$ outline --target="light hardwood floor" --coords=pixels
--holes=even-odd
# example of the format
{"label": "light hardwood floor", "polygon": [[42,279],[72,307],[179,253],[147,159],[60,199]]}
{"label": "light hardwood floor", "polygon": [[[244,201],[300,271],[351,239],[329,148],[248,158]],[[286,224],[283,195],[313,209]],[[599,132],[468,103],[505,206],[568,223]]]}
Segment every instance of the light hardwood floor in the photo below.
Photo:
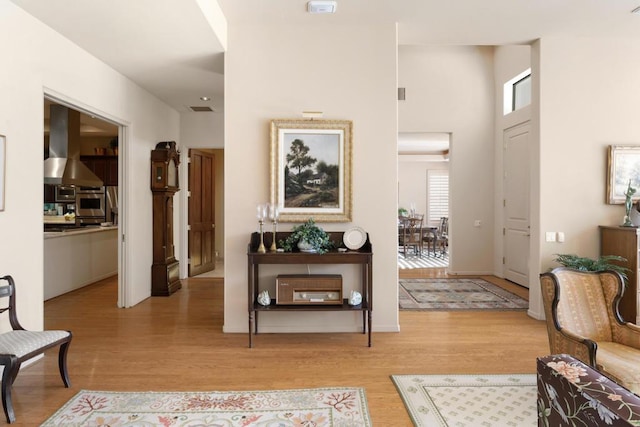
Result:
{"label": "light hardwood floor", "polygon": [[[69,366],[72,388],[65,389],[58,374],[56,351],[49,351],[45,357],[20,372],[12,390],[18,425],[33,426],[42,422],[81,389],[133,391],[234,390],[306,388],[329,386],[365,387],[373,426],[412,426],[406,410],[390,378],[390,374],[484,373],[535,373],[535,358],[549,353],[544,322],[531,319],[523,311],[447,312],[400,312],[400,333],[373,333],[373,347],[367,348],[365,335],[360,333],[316,334],[261,334],[255,337],[255,347],[249,350],[247,334],[223,334],[223,279],[192,279],[183,281],[183,288],[170,297],[152,297],[130,309],[116,309],[116,279],[109,279],[45,302],[45,327],[49,329],[69,329],[75,334],[69,352]],[[446,277],[444,270],[401,270],[401,277]],[[490,276],[484,278],[526,297],[527,290]]]}

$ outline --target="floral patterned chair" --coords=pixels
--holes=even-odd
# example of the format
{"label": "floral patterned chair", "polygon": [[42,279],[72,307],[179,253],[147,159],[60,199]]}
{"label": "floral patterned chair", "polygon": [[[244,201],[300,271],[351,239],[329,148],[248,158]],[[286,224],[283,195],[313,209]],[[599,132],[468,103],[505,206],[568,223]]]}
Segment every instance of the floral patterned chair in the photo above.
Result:
{"label": "floral patterned chair", "polygon": [[562,267],[540,275],[542,295],[545,312],[551,354],[569,354],[596,369],[616,382],[634,392],[640,395],[640,327],[623,321],[618,311],[618,303],[624,291],[624,281],[618,273],[613,271],[599,272],[583,272]]}
{"label": "floral patterned chair", "polygon": [[569,355],[551,355],[537,359],[538,427],[590,426],[610,426],[615,427],[640,425],[640,397],[600,373],[587,365]]}

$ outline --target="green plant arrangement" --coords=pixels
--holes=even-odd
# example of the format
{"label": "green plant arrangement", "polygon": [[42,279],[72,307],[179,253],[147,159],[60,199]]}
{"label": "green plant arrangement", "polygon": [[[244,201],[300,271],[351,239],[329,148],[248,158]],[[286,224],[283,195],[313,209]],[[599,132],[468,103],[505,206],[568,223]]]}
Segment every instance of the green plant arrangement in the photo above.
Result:
{"label": "green plant arrangement", "polygon": [[404,217],[408,216],[409,211],[405,208],[402,207],[398,208],[398,216],[400,217]]}
{"label": "green plant arrangement", "polygon": [[627,260],[621,256],[611,255],[601,256],[596,259],[586,257],[582,257],[572,254],[555,254],[556,256],[555,261],[566,267],[582,271],[596,271],[594,272],[609,270],[619,272],[626,281],[627,277],[626,273],[629,269],[613,263],[611,261],[626,262]]}
{"label": "green plant arrangement", "polygon": [[306,222],[293,228],[291,233],[286,240],[278,242],[285,251],[290,252],[297,248],[299,242],[306,242],[310,248],[306,251],[315,252],[321,254],[325,253],[334,247],[334,243],[330,239],[328,234],[321,228],[316,225],[313,218],[309,218]]}

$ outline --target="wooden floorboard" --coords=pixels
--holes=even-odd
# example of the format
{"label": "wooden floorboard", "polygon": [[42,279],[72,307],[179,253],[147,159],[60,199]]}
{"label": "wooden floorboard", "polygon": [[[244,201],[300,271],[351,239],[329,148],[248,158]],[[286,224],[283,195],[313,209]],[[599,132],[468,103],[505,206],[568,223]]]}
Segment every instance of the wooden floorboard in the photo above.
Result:
{"label": "wooden floorboard", "polygon": [[[367,348],[365,335],[358,333],[310,334],[261,334],[255,337],[255,347],[249,350],[247,334],[223,334],[223,279],[193,279],[183,281],[183,288],[170,297],[152,297],[129,309],[116,309],[117,284],[114,277],[45,302],[45,323],[47,329],[69,329],[75,334],[69,352],[69,366],[72,388],[65,389],[58,374],[56,351],[49,351],[46,356],[21,371],[14,385],[13,394],[18,425],[33,426],[42,422],[81,389],[130,391],[291,389],[331,386],[365,387],[373,426],[412,426],[406,410],[389,376],[394,374],[489,373],[535,373],[535,358],[549,353],[545,324],[517,311],[447,312],[399,312],[401,333],[373,333],[373,347]],[[401,270],[401,277],[447,277],[443,269]],[[526,297],[527,290],[511,283],[491,276],[482,277]]]}

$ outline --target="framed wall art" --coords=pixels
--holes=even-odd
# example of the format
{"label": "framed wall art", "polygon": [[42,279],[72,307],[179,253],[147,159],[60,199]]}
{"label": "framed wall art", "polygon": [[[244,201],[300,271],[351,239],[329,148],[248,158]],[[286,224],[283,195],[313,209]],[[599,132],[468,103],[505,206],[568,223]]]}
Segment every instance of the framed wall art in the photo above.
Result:
{"label": "framed wall art", "polygon": [[6,174],[5,170],[6,166],[6,138],[4,135],[0,135],[0,211],[5,211],[5,178]]}
{"label": "framed wall art", "polygon": [[[606,200],[608,204],[624,204],[626,198],[625,194],[630,183],[633,188],[640,189],[640,145],[609,145],[607,173],[607,195]],[[635,201],[640,197],[640,190],[636,194]]]}
{"label": "framed wall art", "polygon": [[351,179],[352,169],[352,121],[341,120],[277,119],[271,121],[270,178],[271,203],[277,205],[279,209],[281,222],[303,222],[312,216],[316,222],[351,222],[352,206]]}

